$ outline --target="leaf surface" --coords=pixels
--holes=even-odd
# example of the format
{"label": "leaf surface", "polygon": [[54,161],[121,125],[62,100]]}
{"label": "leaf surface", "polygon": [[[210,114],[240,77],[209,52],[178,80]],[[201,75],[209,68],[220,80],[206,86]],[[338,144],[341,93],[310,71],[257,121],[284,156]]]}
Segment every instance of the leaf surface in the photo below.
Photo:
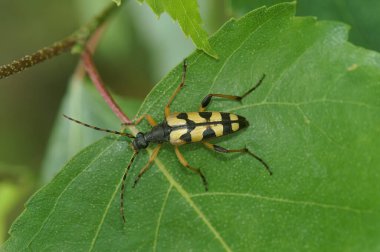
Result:
{"label": "leaf surface", "polygon": [[[13,251],[26,249],[42,251],[48,250],[102,251],[111,249],[117,251],[190,251],[279,251],[373,251],[379,249],[380,223],[380,155],[380,141],[378,137],[380,130],[380,56],[376,53],[356,47],[347,42],[347,25],[331,22],[319,22],[312,18],[294,17],[295,4],[280,4],[270,8],[260,8],[237,20],[228,21],[210,41],[220,58],[217,62],[199,51],[188,57],[188,72],[185,86],[173,102],[172,111],[196,111],[203,97],[210,93],[242,94],[255,84],[264,72],[267,76],[259,88],[240,103],[215,99],[208,108],[212,111],[230,111],[244,116],[250,121],[250,127],[243,131],[216,141],[221,146],[232,149],[246,147],[268,162],[274,174],[270,177],[258,161],[246,155],[212,153],[199,144],[187,145],[180,149],[191,165],[202,169],[209,182],[209,192],[204,192],[200,178],[181,166],[177,160],[170,145],[165,145],[153,165],[134,190],[130,188],[134,178],[148,160],[145,150],[137,157],[127,181],[126,198],[126,224],[122,223],[119,213],[119,194],[121,177],[132,155],[127,139],[108,136],[83,150],[71,160],[52,182],[39,191],[29,202],[24,213],[13,225],[10,238],[3,248]],[[154,88],[141,107],[140,114],[148,113],[158,120],[163,120],[163,107],[181,79],[181,68],[180,64]],[[145,121],[138,129],[144,132],[150,129]]]}

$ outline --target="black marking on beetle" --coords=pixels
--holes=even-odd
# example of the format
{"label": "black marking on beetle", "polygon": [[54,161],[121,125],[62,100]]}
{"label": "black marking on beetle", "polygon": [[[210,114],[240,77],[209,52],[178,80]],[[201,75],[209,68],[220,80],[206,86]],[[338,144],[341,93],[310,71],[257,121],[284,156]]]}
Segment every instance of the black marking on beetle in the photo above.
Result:
{"label": "black marking on beetle", "polygon": [[186,143],[190,143],[192,141],[191,134],[190,135],[191,130],[189,131],[188,129],[188,132],[180,136],[180,139],[186,142]]}
{"label": "black marking on beetle", "polygon": [[176,116],[178,119],[182,119],[187,121],[188,119],[188,114],[186,113],[180,113]]}
{"label": "black marking on beetle", "polygon": [[229,134],[233,132],[232,130],[231,123],[234,122],[230,120],[230,114],[228,113],[221,113],[223,129],[223,135],[225,135]]}
{"label": "black marking on beetle", "polygon": [[249,122],[245,119],[247,118],[238,115],[238,120],[239,128],[238,130],[245,128],[249,126]]}
{"label": "black marking on beetle", "polygon": [[[188,143],[192,142],[191,132],[197,127],[197,124],[193,121],[189,119],[188,118],[188,114],[186,113],[181,113],[177,115],[178,120],[179,119],[182,119],[186,121],[185,125],[184,125],[187,130],[188,131],[184,134],[180,136],[180,139]],[[182,127],[174,127],[177,128],[184,128]]]}
{"label": "black marking on beetle", "polygon": [[210,128],[212,127],[207,127],[205,131],[203,131],[202,136],[203,134],[203,139],[206,139],[216,137],[215,131]]}
{"label": "black marking on beetle", "polygon": [[213,112],[199,112],[199,116],[203,118],[208,122],[209,122]]}
{"label": "black marking on beetle", "polygon": [[[181,113],[176,116],[178,117],[176,118],[181,119],[186,121],[185,125],[182,125],[179,127],[178,128],[186,128],[189,130],[186,132],[190,133],[193,129],[194,130],[197,125],[195,122],[189,119],[188,118],[188,114],[186,113]],[[174,126],[174,128],[177,128],[177,127],[178,126]]]}

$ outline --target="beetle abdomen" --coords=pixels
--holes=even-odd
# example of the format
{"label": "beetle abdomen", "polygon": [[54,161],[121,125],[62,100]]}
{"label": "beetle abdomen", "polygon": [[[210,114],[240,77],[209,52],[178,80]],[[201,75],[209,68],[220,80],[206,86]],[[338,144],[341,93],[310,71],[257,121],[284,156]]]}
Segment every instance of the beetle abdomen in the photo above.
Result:
{"label": "beetle abdomen", "polygon": [[166,118],[167,125],[171,128],[169,139],[170,143],[174,145],[179,145],[192,142],[197,142],[216,137],[224,136],[237,131],[248,126],[249,124],[247,120],[243,117],[235,114],[222,112],[192,112],[174,113]]}

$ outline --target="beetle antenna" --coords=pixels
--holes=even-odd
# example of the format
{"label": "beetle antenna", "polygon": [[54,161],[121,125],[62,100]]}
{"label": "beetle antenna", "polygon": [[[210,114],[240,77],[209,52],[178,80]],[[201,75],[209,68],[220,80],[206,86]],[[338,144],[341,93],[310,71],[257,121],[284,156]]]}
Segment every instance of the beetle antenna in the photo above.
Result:
{"label": "beetle antenna", "polygon": [[117,131],[101,128],[100,128],[96,126],[90,125],[86,123],[80,121],[72,118],[64,114],[63,115],[64,117],[70,120],[79,124],[95,130],[106,132],[118,135],[130,137],[128,138],[136,138],[131,134]]}
{"label": "beetle antenna", "polygon": [[120,201],[120,213],[124,223],[126,222],[124,212],[124,198],[125,184],[126,178],[130,169],[131,166],[134,160],[138,153],[139,152],[135,151],[132,157],[130,162],[127,167],[123,176],[121,184]]}

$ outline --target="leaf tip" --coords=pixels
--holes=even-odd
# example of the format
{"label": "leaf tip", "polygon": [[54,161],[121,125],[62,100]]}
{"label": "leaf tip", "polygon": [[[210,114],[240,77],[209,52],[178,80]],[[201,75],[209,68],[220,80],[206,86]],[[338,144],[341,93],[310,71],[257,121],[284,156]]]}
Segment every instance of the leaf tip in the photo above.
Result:
{"label": "leaf tip", "polygon": [[122,2],[121,0],[111,0],[118,6],[120,6]]}
{"label": "leaf tip", "polygon": [[201,48],[199,49],[203,51],[208,55],[216,60],[220,59],[219,58],[218,54],[210,47],[210,49],[207,49],[207,50],[203,48],[203,49]]}

